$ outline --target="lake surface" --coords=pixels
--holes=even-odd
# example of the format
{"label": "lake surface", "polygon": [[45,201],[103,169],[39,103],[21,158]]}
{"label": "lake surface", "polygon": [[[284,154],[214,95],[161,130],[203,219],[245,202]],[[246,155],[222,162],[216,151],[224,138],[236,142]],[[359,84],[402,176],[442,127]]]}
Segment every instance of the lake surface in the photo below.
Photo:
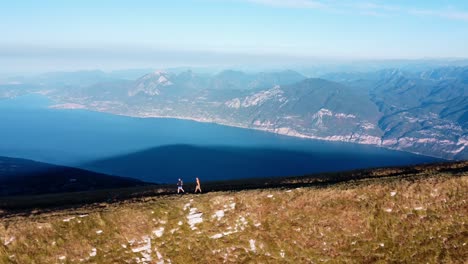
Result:
{"label": "lake surface", "polygon": [[178,177],[184,176],[190,178],[196,175],[206,180],[227,179],[247,177],[260,177],[298,175],[310,173],[382,166],[402,165],[438,161],[433,158],[369,146],[347,143],[321,141],[282,136],[260,131],[223,126],[215,124],[173,119],[135,118],[108,114],[84,110],[65,110],[49,109],[50,101],[46,98],[35,94],[16,98],[0,100],[0,156],[18,157],[56,164],[74,166],[117,175],[134,177],[153,182],[172,182]]}

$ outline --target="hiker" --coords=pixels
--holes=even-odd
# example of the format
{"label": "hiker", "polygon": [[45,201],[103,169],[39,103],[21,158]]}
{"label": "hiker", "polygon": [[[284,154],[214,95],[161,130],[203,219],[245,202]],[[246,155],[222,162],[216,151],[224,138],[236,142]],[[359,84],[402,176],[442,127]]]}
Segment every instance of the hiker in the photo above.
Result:
{"label": "hiker", "polygon": [[177,184],[178,188],[177,189],[177,193],[181,192],[179,191],[185,192],[182,187],[183,187],[183,182],[179,177]]}
{"label": "hiker", "polygon": [[202,191],[201,192],[200,182],[198,177],[196,177],[196,185],[195,192],[196,194],[197,190],[201,193]]}

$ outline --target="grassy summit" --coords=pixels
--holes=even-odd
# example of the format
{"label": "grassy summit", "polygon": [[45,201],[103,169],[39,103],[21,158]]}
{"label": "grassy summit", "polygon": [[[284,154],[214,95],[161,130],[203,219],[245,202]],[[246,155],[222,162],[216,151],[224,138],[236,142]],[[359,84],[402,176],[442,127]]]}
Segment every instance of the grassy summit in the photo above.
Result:
{"label": "grassy summit", "polygon": [[367,263],[372,262],[447,263],[462,263],[468,259],[468,178],[466,161],[452,165],[459,169],[452,172],[445,172],[433,167],[400,177],[385,177],[397,173],[399,169],[375,170],[373,176],[382,178],[361,180],[320,187],[298,187],[304,182],[285,188],[211,192],[203,195],[167,195],[141,198],[113,203],[103,203],[28,215],[10,215],[2,217],[0,228],[0,263],[242,263],[298,263],[341,262]]}

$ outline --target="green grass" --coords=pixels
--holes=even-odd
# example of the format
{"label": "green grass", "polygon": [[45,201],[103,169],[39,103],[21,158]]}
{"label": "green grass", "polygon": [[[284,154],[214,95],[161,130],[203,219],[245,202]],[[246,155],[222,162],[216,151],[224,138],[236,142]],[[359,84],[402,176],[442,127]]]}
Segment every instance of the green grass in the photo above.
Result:
{"label": "green grass", "polygon": [[[468,257],[468,176],[465,170],[447,173],[431,169],[414,177],[399,179],[371,180],[343,183],[321,188],[312,187],[247,190],[232,192],[213,192],[201,195],[188,194],[179,196],[157,196],[113,203],[57,210],[25,216],[21,215],[5,217],[0,222],[0,263],[138,263],[147,253],[153,264],[161,260],[173,263],[315,263],[323,262],[340,263],[464,263]],[[187,217],[191,208],[197,208],[196,212],[201,212],[203,221],[191,229]],[[221,210],[225,215],[219,219],[212,216]],[[137,249],[149,243],[151,251]],[[156,231],[165,228],[161,238]],[[222,237],[215,239],[211,237],[225,233]],[[96,256],[90,255],[95,247]],[[254,239],[255,251],[251,246]]]}

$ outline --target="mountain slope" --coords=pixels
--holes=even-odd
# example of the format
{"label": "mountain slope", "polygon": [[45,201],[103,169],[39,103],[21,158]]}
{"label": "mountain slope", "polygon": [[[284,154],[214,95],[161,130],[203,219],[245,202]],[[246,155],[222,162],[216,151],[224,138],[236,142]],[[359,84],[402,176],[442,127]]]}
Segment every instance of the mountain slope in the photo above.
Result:
{"label": "mountain slope", "polygon": [[443,68],[421,73],[417,76],[399,71],[389,73],[383,78],[378,81],[370,92],[371,99],[378,105],[380,110],[384,115],[379,122],[379,126],[384,132],[383,145],[419,153],[427,152],[436,153],[444,157],[452,157],[465,151],[468,139],[466,118],[468,101],[468,85],[464,68],[448,69]]}
{"label": "mountain slope", "polygon": [[376,123],[380,116],[377,108],[370,100],[360,93],[340,84],[321,79],[308,79],[298,83],[282,87],[278,86],[271,89],[258,92],[242,98],[235,98],[224,104],[234,110],[234,119],[248,123],[249,127],[258,128],[281,133],[324,139],[339,135],[343,141],[363,143],[378,143],[381,132],[372,125]]}
{"label": "mountain slope", "polygon": [[[149,263],[161,262],[168,263],[283,263],[348,262],[359,263],[380,262],[437,263],[463,263],[467,259],[466,242],[467,222],[466,205],[468,182],[466,163],[459,163],[371,170],[365,172],[372,178],[335,185],[322,185],[318,187],[309,187],[299,179],[284,179],[289,185],[274,190],[264,185],[257,190],[232,191],[152,197],[63,209],[48,210],[7,216],[0,219],[0,262],[7,263],[120,263],[124,262]],[[364,172],[355,171],[348,174],[359,175]]]}

